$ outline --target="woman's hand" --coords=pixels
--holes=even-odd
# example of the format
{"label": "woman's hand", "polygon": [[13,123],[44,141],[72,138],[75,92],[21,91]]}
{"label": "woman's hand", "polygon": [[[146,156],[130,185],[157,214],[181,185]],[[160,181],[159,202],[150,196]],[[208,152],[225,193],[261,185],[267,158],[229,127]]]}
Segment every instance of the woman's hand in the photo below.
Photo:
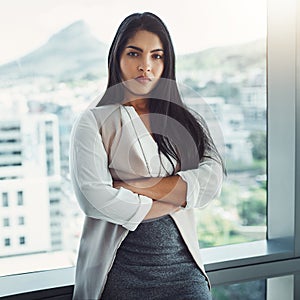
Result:
{"label": "woman's hand", "polygon": [[130,180],[125,181],[117,180],[113,180],[113,187],[118,188],[122,187],[132,191],[132,192],[149,197],[150,198],[159,201],[167,202],[168,203],[173,204],[178,207],[178,206],[185,207],[186,203],[186,196],[187,188],[186,183],[182,180],[180,176],[176,175],[172,176],[155,178],[146,178]]}
{"label": "woman's hand", "polygon": [[121,187],[125,187],[124,184],[124,182],[120,180],[113,180],[113,187],[119,189]]}
{"label": "woman's hand", "polygon": [[[174,204],[166,202],[161,201],[154,201],[150,210],[144,218],[145,220],[150,219],[177,212],[177,211],[181,210],[181,207],[177,205],[179,204]],[[139,183],[145,187],[157,184],[160,179],[162,178],[158,178],[154,179],[150,178],[149,179],[133,180],[129,180],[126,182],[119,180],[114,180],[113,183],[113,187],[118,189],[121,187],[131,190],[133,192],[141,194],[147,196],[146,193],[141,193],[141,189],[138,189],[138,187]],[[144,188],[145,192],[147,188]],[[154,200],[157,200],[155,199],[151,198]]]}
{"label": "woman's hand", "polygon": [[150,210],[145,217],[144,220],[151,219],[174,213],[180,210],[181,210],[181,208],[166,202],[154,201]]}

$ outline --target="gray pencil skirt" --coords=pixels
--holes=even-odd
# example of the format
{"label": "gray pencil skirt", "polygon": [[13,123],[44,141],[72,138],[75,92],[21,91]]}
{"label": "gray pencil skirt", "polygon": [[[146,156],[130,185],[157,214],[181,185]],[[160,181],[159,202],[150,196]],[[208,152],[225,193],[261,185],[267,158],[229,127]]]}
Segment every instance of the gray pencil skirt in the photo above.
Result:
{"label": "gray pencil skirt", "polygon": [[116,258],[110,271],[101,298],[103,300],[131,300],[144,299],[177,300],[186,299],[211,300],[211,296],[206,279],[202,272],[196,264],[186,246],[173,219],[169,215],[142,222],[135,231],[129,233],[121,245],[117,252]]}

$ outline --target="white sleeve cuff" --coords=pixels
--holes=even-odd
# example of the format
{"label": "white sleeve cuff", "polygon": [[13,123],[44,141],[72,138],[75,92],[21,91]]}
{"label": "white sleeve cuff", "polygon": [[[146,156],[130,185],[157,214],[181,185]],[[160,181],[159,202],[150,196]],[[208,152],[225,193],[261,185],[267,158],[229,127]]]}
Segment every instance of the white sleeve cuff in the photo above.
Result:
{"label": "white sleeve cuff", "polygon": [[197,206],[197,201],[199,196],[200,190],[200,189],[197,178],[195,178],[194,174],[190,172],[182,171],[180,171],[176,174],[178,175],[186,182],[187,186],[186,205],[183,209],[188,209],[193,208]]}
{"label": "white sleeve cuff", "polygon": [[139,201],[140,199],[140,204],[137,211],[136,212],[126,223],[122,225],[125,228],[131,231],[134,231],[141,222],[142,222],[149,211],[151,209],[153,201],[152,199],[146,196],[142,195],[138,195]]}
{"label": "white sleeve cuff", "polygon": [[221,164],[212,160],[211,160],[200,163],[197,169],[186,170],[184,171],[179,171],[177,174],[187,183],[187,187],[186,206],[184,209],[195,208],[201,208],[207,205],[210,201],[219,196],[221,189],[223,178],[223,172]]}

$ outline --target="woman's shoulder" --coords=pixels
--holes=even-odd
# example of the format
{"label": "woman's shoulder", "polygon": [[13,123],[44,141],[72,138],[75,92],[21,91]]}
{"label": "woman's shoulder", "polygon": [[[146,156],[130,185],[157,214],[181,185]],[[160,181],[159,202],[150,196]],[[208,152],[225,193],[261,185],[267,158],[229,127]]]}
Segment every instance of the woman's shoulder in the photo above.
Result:
{"label": "woman's shoulder", "polygon": [[96,120],[99,125],[102,124],[110,119],[119,119],[120,117],[120,104],[108,104],[110,105],[105,105],[97,107],[91,108],[90,111],[94,116]]}
{"label": "woman's shoulder", "polygon": [[86,109],[80,113],[76,119],[77,119],[75,122],[73,127],[78,128],[78,126],[80,127],[93,128],[98,131],[99,129],[105,125],[116,126],[115,124],[120,124],[120,118],[121,120],[120,113],[120,104],[114,104],[110,105],[105,105],[97,107],[91,107]]}
{"label": "woman's shoulder", "polygon": [[104,115],[108,113],[112,113],[119,110],[120,104],[108,104],[110,105],[105,105],[89,108],[89,109],[93,114],[98,115]]}
{"label": "woman's shoulder", "polygon": [[116,104],[117,105],[108,105],[96,107],[89,107],[82,111],[78,113],[76,118],[78,123],[79,122],[85,120],[91,119],[95,119],[107,117],[109,115],[115,112],[120,108],[117,107],[121,106]]}

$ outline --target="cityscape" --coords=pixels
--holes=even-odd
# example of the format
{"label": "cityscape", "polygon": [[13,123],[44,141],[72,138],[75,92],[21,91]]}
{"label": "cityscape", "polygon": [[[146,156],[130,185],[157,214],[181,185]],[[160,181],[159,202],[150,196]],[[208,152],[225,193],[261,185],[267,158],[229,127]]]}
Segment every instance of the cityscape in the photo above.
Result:
{"label": "cityscape", "polygon": [[[91,105],[96,97],[104,91],[106,84],[105,58],[107,51],[104,44],[93,38],[84,22],[78,21],[54,35],[47,44],[17,61],[0,66],[0,116],[0,272],[0,276],[49,269],[75,266],[79,240],[84,216],[78,205],[72,189],[69,173],[69,139],[72,126],[78,114]],[[266,97],[266,69],[265,40],[260,40],[243,45],[210,49],[191,55],[177,57],[177,72],[183,99],[186,105],[203,116],[206,120],[210,128],[221,128],[224,144],[220,145],[228,173],[225,179],[222,194],[205,209],[197,211],[199,243],[202,247],[211,247],[226,244],[265,239],[266,235]]]}

